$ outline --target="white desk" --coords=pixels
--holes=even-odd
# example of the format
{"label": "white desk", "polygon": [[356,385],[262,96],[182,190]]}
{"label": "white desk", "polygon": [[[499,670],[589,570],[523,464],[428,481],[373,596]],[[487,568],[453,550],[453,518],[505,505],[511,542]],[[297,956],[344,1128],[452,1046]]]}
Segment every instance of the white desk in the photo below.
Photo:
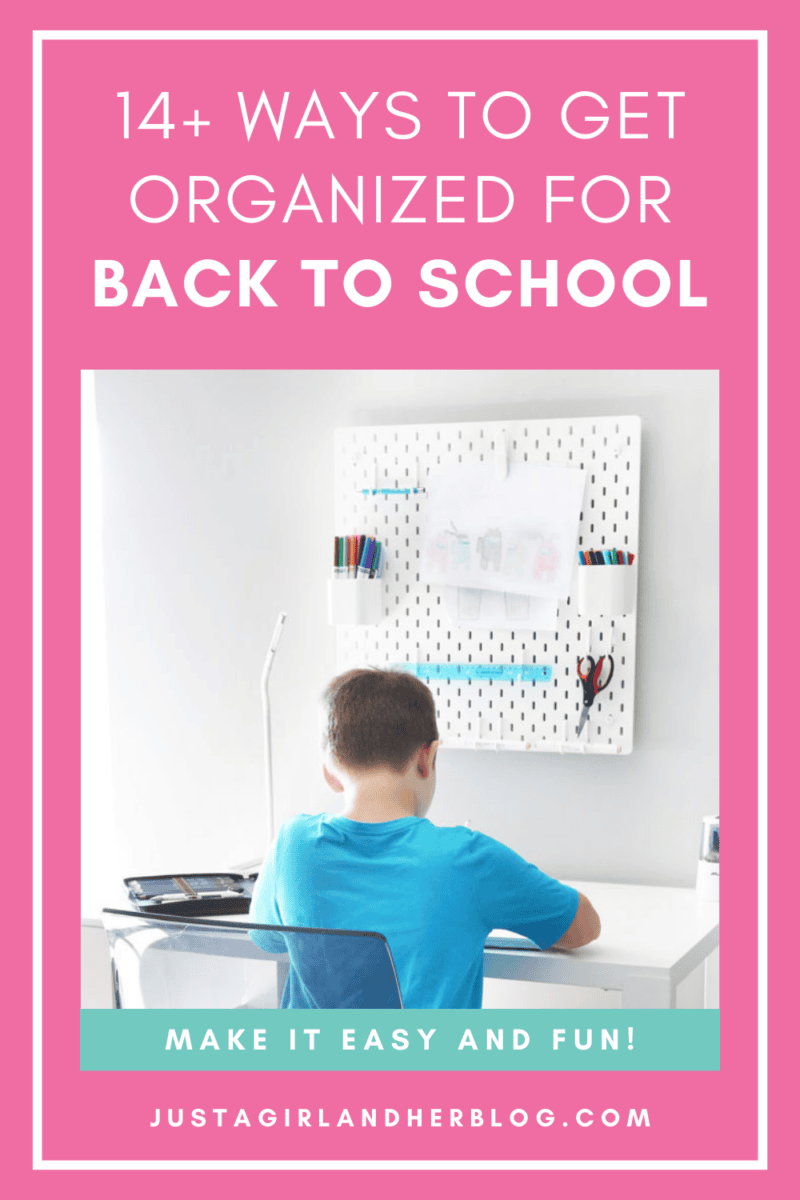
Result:
{"label": "white desk", "polygon": [[[675,1008],[677,985],[707,958],[719,943],[719,905],[698,901],[694,889],[568,881],[589,898],[600,916],[602,931],[599,940],[576,951],[493,949],[484,952],[484,975],[491,978],[608,989],[620,992],[622,1008]],[[288,969],[288,955],[266,955],[246,938],[235,946],[223,944],[220,953],[244,959],[274,959],[277,964],[277,996],[281,994]],[[247,915],[220,918],[225,921],[248,922]],[[128,903],[120,903],[119,908],[130,908]]]}
{"label": "white desk", "polygon": [[699,966],[719,944],[719,905],[698,901],[694,889],[567,881],[590,899],[600,918],[602,930],[599,940],[576,951],[530,951],[509,949],[485,950],[485,977],[609,989],[621,992],[622,1008],[675,1008],[677,985]]}

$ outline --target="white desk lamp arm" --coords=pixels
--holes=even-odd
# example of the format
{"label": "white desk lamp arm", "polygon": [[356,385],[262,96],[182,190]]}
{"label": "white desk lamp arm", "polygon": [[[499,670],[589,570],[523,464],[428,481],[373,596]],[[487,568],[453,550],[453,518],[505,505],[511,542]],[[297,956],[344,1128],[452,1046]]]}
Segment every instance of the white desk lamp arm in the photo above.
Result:
{"label": "white desk lamp arm", "polygon": [[264,747],[265,781],[267,802],[268,836],[268,848],[272,844],[275,832],[274,825],[274,810],[272,772],[271,743],[268,685],[270,672],[286,618],[286,612],[280,611],[264,664],[261,677],[261,688],[263,719]]}

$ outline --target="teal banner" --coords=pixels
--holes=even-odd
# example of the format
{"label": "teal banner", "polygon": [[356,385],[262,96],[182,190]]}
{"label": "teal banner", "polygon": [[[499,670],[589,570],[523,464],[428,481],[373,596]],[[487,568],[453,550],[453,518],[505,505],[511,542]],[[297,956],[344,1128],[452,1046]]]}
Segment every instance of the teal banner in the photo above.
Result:
{"label": "teal banner", "polygon": [[719,1010],[254,1010],[185,1010],[81,1010],[81,1069],[93,1071],[336,1071],[393,1070],[416,1071],[544,1071],[719,1071]]}

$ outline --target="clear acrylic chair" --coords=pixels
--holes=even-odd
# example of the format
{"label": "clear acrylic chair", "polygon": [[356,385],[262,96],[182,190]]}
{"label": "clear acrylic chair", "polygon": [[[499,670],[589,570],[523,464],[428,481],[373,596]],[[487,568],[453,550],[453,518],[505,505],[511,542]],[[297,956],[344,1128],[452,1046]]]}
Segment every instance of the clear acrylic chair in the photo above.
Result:
{"label": "clear acrylic chair", "polygon": [[262,925],[240,920],[164,915],[104,908],[102,916],[110,948],[114,1005],[118,1008],[398,1008],[404,1007],[391,951],[384,935],[372,932],[318,929]]}

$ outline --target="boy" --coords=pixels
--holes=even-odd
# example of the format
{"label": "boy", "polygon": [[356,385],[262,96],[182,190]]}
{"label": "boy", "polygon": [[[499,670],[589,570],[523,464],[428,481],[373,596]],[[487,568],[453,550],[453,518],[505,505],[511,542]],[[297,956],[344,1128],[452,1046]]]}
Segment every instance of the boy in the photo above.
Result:
{"label": "boy", "polygon": [[[464,827],[438,828],[425,819],[435,791],[438,736],[433,695],[423,682],[403,672],[367,669],[351,671],[334,679],[324,693],[323,773],[329,787],[343,798],[342,815],[297,816],[283,825],[257,882],[250,918],[260,924],[375,931],[387,937],[395,963],[404,1004],[410,1008],[480,1008],[482,1003],[484,940],[492,928],[505,928],[529,937],[540,947],[579,948],[598,937],[599,917],[583,894],[545,875],[501,843]],[[282,1002],[283,1008],[316,1006],[292,967]],[[265,949],[272,948],[269,934],[250,933]]]}

